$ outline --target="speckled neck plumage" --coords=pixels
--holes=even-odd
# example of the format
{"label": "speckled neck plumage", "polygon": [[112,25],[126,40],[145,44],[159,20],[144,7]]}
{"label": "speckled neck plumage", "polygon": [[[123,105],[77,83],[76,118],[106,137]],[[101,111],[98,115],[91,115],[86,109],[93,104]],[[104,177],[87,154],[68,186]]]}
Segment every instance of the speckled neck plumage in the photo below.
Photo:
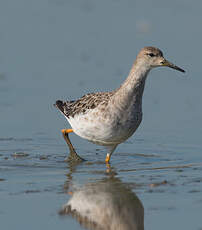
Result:
{"label": "speckled neck plumage", "polygon": [[142,98],[145,84],[146,78],[148,74],[150,69],[143,66],[142,67],[140,62],[140,64],[136,63],[138,62],[138,59],[136,59],[127,78],[126,79],[115,93],[112,99],[113,100],[115,105],[117,103],[125,107],[129,106],[127,105],[133,103],[140,109],[141,109],[142,103]]}

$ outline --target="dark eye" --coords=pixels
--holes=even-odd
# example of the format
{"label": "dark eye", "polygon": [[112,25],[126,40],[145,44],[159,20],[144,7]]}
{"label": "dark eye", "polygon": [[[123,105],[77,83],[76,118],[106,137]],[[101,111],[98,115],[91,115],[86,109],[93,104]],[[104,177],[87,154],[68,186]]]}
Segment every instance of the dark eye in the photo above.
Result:
{"label": "dark eye", "polygon": [[148,53],[147,55],[151,57],[152,57],[156,56],[152,53]]}

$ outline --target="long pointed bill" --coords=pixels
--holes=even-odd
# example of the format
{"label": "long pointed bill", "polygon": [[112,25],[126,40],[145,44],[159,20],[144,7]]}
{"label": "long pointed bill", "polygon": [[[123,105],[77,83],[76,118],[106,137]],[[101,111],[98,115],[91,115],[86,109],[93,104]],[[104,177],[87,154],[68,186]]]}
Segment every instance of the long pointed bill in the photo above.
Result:
{"label": "long pointed bill", "polygon": [[161,62],[162,66],[166,66],[174,69],[182,72],[185,72],[185,70],[184,70],[170,62],[165,59],[165,60]]}

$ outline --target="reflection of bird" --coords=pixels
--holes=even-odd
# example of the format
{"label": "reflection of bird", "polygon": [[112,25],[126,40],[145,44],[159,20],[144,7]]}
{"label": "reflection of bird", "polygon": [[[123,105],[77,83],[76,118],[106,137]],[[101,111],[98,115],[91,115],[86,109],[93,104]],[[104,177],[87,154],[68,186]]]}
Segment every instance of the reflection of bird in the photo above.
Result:
{"label": "reflection of bird", "polygon": [[144,208],[141,202],[136,195],[132,191],[129,187],[116,178],[112,178],[93,183],[87,184],[82,187],[74,192],[68,203],[64,206],[60,212],[61,215],[72,215],[83,226],[88,229],[99,230],[144,230]]}
{"label": "reflection of bird", "polygon": [[99,145],[107,146],[108,152],[105,161],[108,163],[113,152],[118,145],[128,139],[136,130],[140,124],[142,119],[142,97],[147,75],[152,68],[162,66],[167,66],[182,72],[186,72],[184,70],[167,61],[163,56],[163,53],[158,49],[154,47],[144,47],[139,53],[127,78],[119,88],[110,92],[103,92],[87,94],[75,101],[56,101],[56,106],[65,116],[73,129],[62,130],[65,139],[70,148],[71,158],[74,159],[81,159],[76,153],[69,139],[68,134],[70,132],[74,132],[81,137]]}

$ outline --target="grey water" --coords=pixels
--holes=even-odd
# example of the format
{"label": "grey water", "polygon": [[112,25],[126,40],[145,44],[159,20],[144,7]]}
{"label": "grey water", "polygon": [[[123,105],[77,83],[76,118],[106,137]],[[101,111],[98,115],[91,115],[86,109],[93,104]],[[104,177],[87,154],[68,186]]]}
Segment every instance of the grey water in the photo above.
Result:
{"label": "grey water", "polygon": [[[1,228],[6,230],[15,229],[85,229],[89,225],[82,225],[74,215],[61,215],[61,209],[72,197],[75,188],[81,189],[90,183],[98,183],[104,180],[110,181],[114,177],[124,189],[116,192],[122,198],[126,187],[130,192],[139,199],[144,208],[144,229],[184,229],[201,230],[202,195],[202,100],[201,41],[202,37],[201,22],[202,1],[164,1],[156,0],[152,1],[114,0],[107,1],[89,0],[32,0],[2,0],[0,5],[0,199],[0,218]],[[143,121],[136,133],[126,142],[120,145],[112,156],[110,169],[104,163],[106,151],[102,148],[85,141],[74,134],[70,137],[78,153],[88,161],[78,165],[69,165],[63,161],[69,153],[60,131],[69,127],[67,120],[52,106],[57,99],[76,99],[89,92],[106,91],[117,88],[124,81],[139,50],[145,46],[155,46],[161,49],[167,59],[186,70],[185,74],[166,68],[152,70],[147,80],[143,101]]]}

